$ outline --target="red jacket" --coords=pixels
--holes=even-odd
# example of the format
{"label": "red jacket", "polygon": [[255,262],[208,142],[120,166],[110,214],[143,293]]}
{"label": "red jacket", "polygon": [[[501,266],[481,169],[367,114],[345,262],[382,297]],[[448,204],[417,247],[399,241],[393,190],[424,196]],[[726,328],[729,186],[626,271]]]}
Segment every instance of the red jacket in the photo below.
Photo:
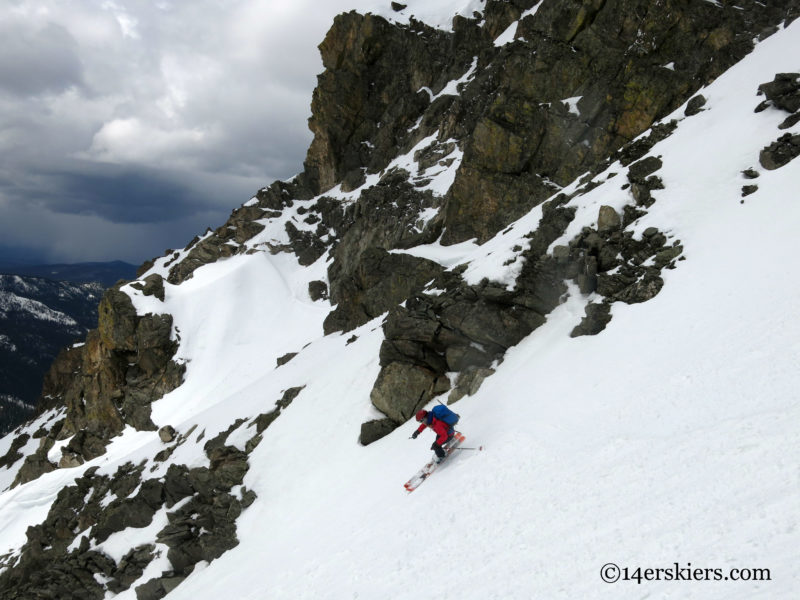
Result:
{"label": "red jacket", "polygon": [[[419,434],[427,427],[429,427],[437,434],[436,443],[441,446],[450,436],[450,426],[445,422],[435,418],[429,413],[427,418],[421,423],[417,430]],[[430,424],[428,423],[428,419],[432,420]]]}

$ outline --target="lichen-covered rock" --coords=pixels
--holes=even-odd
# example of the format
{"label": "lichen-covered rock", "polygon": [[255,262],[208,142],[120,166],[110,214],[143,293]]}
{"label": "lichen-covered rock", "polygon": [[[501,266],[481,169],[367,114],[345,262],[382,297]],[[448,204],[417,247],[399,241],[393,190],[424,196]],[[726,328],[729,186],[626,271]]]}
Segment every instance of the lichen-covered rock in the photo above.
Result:
{"label": "lichen-covered rock", "polygon": [[444,213],[445,228],[442,238],[443,244],[452,244],[474,238],[480,243],[485,242],[509,224],[522,216],[555,192],[556,188],[545,179],[535,174],[509,174],[462,165],[450,191]]}
{"label": "lichen-covered rock", "polygon": [[[451,108],[475,107],[477,114],[461,118],[468,130],[463,162],[447,200],[442,242],[448,244],[471,239],[486,240],[549,195],[544,178],[562,186],[595,166],[687,100],[700,87],[710,81],[752,49],[752,41],[739,34],[744,30],[756,32],[786,16],[786,8],[772,7],[767,13],[754,6],[725,8],[704,3],[658,4],[627,0],[609,2],[599,1],[542,3],[536,13],[523,19],[517,28],[516,41],[501,48],[493,64],[502,64],[502,70],[480,69],[490,62],[487,51],[479,57],[479,72],[473,83],[462,92],[462,101]],[[516,14],[516,7],[486,7],[487,23],[489,14]],[[577,98],[574,109],[564,110],[564,99]],[[653,67],[673,63],[674,69]],[[697,110],[699,99],[691,104]]]}

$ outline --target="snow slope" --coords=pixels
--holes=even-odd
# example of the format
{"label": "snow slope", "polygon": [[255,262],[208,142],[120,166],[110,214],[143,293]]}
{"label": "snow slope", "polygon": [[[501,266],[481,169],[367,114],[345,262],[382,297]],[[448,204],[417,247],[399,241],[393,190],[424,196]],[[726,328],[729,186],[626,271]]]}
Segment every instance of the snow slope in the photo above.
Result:
{"label": "snow slope", "polygon": [[[683,242],[686,260],[663,274],[666,283],[658,296],[643,305],[613,305],[613,321],[598,337],[569,338],[588,300],[575,289],[539,330],[512,349],[478,393],[455,404],[469,447],[484,443],[486,452],[462,451],[410,496],[401,486],[429,456],[430,433],[409,441],[412,423],[364,449],[357,442],[361,422],[376,415],[368,396],[379,369],[380,318],[345,335],[322,336],[322,322],[330,306],[308,299],[305,285],[323,272],[325,257],[305,270],[287,255],[245,254],[199,269],[190,281],[167,288],[164,305],[129,288],[139,312],[170,310],[181,339],[179,357],[187,362],[186,383],[154,404],[153,421],[208,439],[238,418],[269,411],[287,387],[306,386],[268,430],[252,455],[244,484],[259,496],[237,521],[239,546],[197,571],[168,596],[173,600],[314,598],[482,599],[535,598],[795,598],[800,587],[796,548],[800,547],[800,457],[797,361],[800,355],[799,280],[792,271],[800,213],[796,197],[800,159],[776,171],[760,171],[757,192],[740,204],[741,170],[758,166],[758,151],[782,133],[776,127],[786,115],[774,109],[754,114],[756,87],[777,73],[800,69],[800,21],[757,45],[755,52],[701,92],[709,99],[704,112],[682,120],[675,133],[651,150],[662,159],[665,189],[654,191],[656,202],[632,228],[639,234],[653,224]],[[84,468],[56,471],[0,496],[0,554],[23,543],[25,526],[41,520],[54,493]],[[471,260],[470,273],[511,281],[519,264],[502,265],[538,219],[537,208],[505,234],[483,245],[433,246],[412,250],[450,264]],[[733,569],[769,569],[770,581],[670,581],[602,581],[601,570],[607,563],[633,569],[718,569],[722,579]],[[571,201],[578,213],[561,243],[595,221],[599,206],[630,204],[619,163],[596,177],[605,183]],[[161,444],[156,433],[127,431],[110,445],[108,454],[91,462],[110,474],[123,462],[152,456]],[[201,444],[185,443],[172,458],[190,465],[207,463]],[[124,536],[136,544],[154,532],[130,530]],[[300,353],[278,369],[275,359],[289,351]],[[142,581],[166,568],[163,561],[150,567]],[[230,440],[243,444],[247,437],[235,431]],[[133,588],[117,598],[135,599]]]}

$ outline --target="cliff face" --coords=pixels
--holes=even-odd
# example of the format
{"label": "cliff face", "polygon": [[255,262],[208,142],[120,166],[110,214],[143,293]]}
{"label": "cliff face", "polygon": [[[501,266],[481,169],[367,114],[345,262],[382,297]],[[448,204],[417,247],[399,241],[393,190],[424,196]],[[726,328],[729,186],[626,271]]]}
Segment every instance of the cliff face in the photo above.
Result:
{"label": "cliff face", "polygon": [[[678,126],[661,120],[694,96],[686,115],[702,110],[704,99],[694,94],[747,54],[755,42],[798,16],[798,2],[695,2],[490,0],[475,18],[456,17],[449,32],[412,19],[404,26],[374,15],[340,14],[320,47],[325,68],[313,97],[310,127],[314,135],[302,173],[289,182],[276,182],[261,190],[217,229],[197,238],[188,246],[142,266],[136,283],[111,289],[101,302],[98,326],[81,347],[63,352],[48,374],[40,410],[48,416],[32,437],[40,441],[33,451],[21,434],[1,461],[17,469],[15,485],[59,468],[74,468],[105,453],[107,444],[127,428],[155,431],[150,404],[181,385],[186,366],[176,356],[183,340],[166,308],[140,314],[131,297],[159,306],[200,267],[239,255],[258,253],[287,254],[320,275],[308,285],[309,298],[330,304],[324,333],[349,332],[385,313],[379,370],[370,401],[385,417],[363,423],[360,440],[365,445],[389,433],[437,395],[452,402],[475,392],[508,350],[544,323],[571,285],[593,299],[572,336],[599,334],[610,320],[613,302],[644,303],[663,289],[662,270],[676,268],[684,250],[680,241],[654,226],[635,237],[629,226],[648,212],[663,185],[660,159],[647,153]],[[9,560],[0,581],[9,598],[47,597],[69,587],[67,572],[81,572],[86,599],[131,587],[157,555],[148,543],[133,549],[123,564],[95,551],[95,543],[170,508],[170,523],[158,533],[158,542],[168,547],[169,567],[137,586],[138,598],[161,598],[200,564],[236,545],[236,517],[256,499],[241,486],[249,455],[267,429],[303,388],[287,388],[273,408],[248,422],[239,420],[203,445],[207,468],[174,461],[164,476],[148,478],[143,466],[130,464],[108,477],[90,469],[60,494],[45,522],[28,532],[28,544]],[[419,248],[436,243],[443,248],[470,241],[486,243],[514,227],[528,228],[503,265],[509,274],[502,281],[473,275],[466,264],[443,264]],[[617,161],[619,184],[628,201],[621,210],[600,206],[592,223],[564,239],[577,214],[570,201],[600,184],[593,177]],[[764,88],[769,100],[793,114],[796,77],[787,76]],[[161,429],[166,448],[151,460],[165,465],[190,436]],[[791,135],[761,160],[778,166],[798,155]],[[244,450],[226,440],[250,429]],[[279,358],[278,367],[293,359],[294,351]],[[53,461],[52,450],[60,446],[61,460]],[[46,578],[36,573],[49,565]]]}
{"label": "cliff face", "polygon": [[[455,139],[464,156],[442,213],[445,245],[476,237],[482,243],[580,174],[590,170],[676,108],[752,49],[754,39],[767,33],[787,15],[787,5],[766,7],[753,1],[720,6],[710,3],[618,1],[610,2],[487,2],[485,20],[455,19],[451,35],[412,21],[409,27],[395,28],[379,17],[348,14],[339,16],[320,47],[326,69],[314,94],[310,126],[315,135],[306,160],[305,178],[315,195],[342,183],[345,190],[355,188],[366,174],[381,172],[397,154],[396,148],[407,148],[435,133],[436,141],[427,148],[441,159],[451,154],[446,141]],[[515,21],[515,41],[497,47],[492,41]],[[443,91],[447,84],[469,73],[457,91]]]}

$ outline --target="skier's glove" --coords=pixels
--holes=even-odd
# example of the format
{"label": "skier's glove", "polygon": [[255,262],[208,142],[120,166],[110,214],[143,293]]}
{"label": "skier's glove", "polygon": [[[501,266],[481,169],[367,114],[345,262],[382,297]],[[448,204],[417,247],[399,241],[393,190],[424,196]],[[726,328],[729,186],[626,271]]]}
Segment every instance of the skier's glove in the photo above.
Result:
{"label": "skier's glove", "polygon": [[416,439],[418,436],[420,432],[418,430],[414,432],[411,437],[412,439]]}

